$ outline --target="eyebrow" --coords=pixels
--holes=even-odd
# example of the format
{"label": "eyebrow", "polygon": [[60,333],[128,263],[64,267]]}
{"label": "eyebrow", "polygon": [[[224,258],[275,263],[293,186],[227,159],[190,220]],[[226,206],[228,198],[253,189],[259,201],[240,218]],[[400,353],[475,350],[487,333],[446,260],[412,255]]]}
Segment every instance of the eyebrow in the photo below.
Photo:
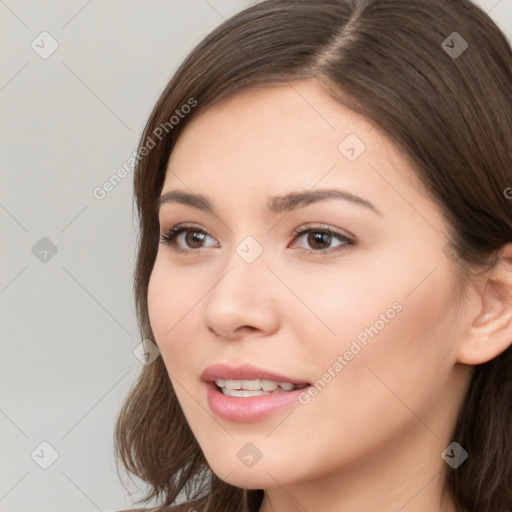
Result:
{"label": "eyebrow", "polygon": [[[310,204],[334,199],[341,200],[367,208],[377,214],[382,216],[382,212],[374,205],[369,201],[360,197],[345,191],[334,189],[322,189],[320,190],[301,192],[294,192],[281,196],[271,197],[267,205],[267,212],[274,215],[291,211]],[[157,201],[157,209],[159,210],[163,204],[178,203],[193,207],[205,212],[214,213],[214,209],[210,201],[203,195],[176,190],[162,194]]]}

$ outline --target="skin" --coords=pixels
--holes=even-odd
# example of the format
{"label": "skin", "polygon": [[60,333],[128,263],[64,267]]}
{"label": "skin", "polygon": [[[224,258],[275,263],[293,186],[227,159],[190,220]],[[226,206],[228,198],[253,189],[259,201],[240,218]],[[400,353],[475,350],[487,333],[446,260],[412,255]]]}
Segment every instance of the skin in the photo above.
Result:
{"label": "skin", "polygon": [[[162,194],[174,189],[205,195],[215,208],[215,215],[180,203],[164,204],[160,210],[161,234],[181,223],[190,223],[209,233],[203,241],[193,246],[193,232],[174,241],[185,253],[176,252],[172,245],[160,244],[147,293],[151,327],[182,409],[214,473],[234,486],[266,490],[261,512],[320,510],[324,512],[453,512],[453,502],[442,493],[446,463],[440,455],[452,441],[451,434],[472,373],[472,365],[493,357],[508,346],[504,340],[482,349],[478,320],[491,330],[482,309],[485,286],[482,281],[462,302],[452,260],[445,255],[447,225],[437,205],[430,200],[402,154],[372,123],[334,100],[313,81],[248,89],[220,101],[191,122],[181,135],[170,158]],[[296,404],[255,423],[235,423],[212,415],[200,375],[209,365],[220,362],[234,365],[246,363],[313,383],[344,354],[358,334],[374,324],[397,302],[403,307],[307,405]],[[279,194],[327,188],[342,189],[371,202],[381,213],[347,201],[332,199],[303,206],[286,214],[271,215],[264,210],[268,199]],[[296,228],[327,227],[356,241],[348,246],[333,237],[330,242],[294,235]],[[337,148],[348,134],[356,134],[367,148],[354,162],[348,160]],[[235,250],[247,236],[252,236],[264,251],[253,263],[246,263]],[[248,469],[236,454],[249,441],[262,453],[261,459]]]}

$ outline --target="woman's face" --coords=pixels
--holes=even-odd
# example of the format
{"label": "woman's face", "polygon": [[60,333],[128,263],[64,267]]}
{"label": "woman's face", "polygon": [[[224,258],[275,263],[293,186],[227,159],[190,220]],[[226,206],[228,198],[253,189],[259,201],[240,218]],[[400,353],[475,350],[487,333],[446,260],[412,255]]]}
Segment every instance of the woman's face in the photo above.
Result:
{"label": "woman's face", "polygon": [[425,483],[429,468],[442,468],[441,452],[446,448],[467,382],[466,367],[457,364],[457,346],[463,333],[452,263],[446,254],[446,226],[438,208],[428,198],[399,151],[367,120],[335,101],[311,81],[244,91],[215,105],[193,121],[181,135],[170,158],[159,215],[162,236],[184,224],[188,230],[160,244],[147,293],[152,329],[174,388],[188,422],[214,472],[229,483],[246,488],[268,488],[310,482],[334,476],[354,480],[361,470],[369,479],[385,467],[402,475],[421,474]]}

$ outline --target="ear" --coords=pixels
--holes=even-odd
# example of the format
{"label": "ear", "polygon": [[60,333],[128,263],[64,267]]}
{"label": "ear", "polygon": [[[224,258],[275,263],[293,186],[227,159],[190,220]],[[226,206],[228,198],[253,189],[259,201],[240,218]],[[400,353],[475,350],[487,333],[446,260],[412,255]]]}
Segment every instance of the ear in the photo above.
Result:
{"label": "ear", "polygon": [[501,250],[499,259],[496,264],[486,277],[478,297],[481,302],[479,310],[460,345],[458,352],[458,362],[470,365],[476,365],[484,363],[496,357],[512,345],[512,243],[504,246]]}

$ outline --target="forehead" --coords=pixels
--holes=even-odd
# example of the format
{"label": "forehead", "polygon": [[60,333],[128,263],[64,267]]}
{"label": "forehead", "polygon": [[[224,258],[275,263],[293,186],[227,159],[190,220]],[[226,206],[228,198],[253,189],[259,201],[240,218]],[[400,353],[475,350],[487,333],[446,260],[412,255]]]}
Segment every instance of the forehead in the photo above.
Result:
{"label": "forehead", "polygon": [[[336,142],[340,135],[356,132],[362,140],[374,129],[374,123],[333,99],[316,81],[306,80],[298,82],[275,83],[253,86],[235,92],[210,105],[189,123],[180,137],[181,144],[186,139],[194,138],[194,143],[198,143],[198,139],[205,140],[213,136],[218,140],[225,134],[224,143],[246,141],[249,145],[251,142],[283,143],[289,138],[306,138],[317,137],[327,141]],[[278,142],[273,138],[278,133],[282,136]]]}
{"label": "forehead", "polygon": [[362,116],[333,98],[314,80],[305,80],[297,82],[276,83],[254,86],[235,92],[207,107],[187,125],[176,143],[170,158],[171,163],[184,159],[191,160],[203,156],[207,158],[215,157],[215,161],[239,156],[248,158],[262,158],[269,155],[285,154],[290,161],[310,156],[307,160],[313,159],[326,150],[337,156],[344,150],[348,151],[346,156],[350,157],[351,146],[355,147],[356,157],[370,147],[375,157],[379,156],[407,168],[404,156],[376,126],[373,121]]}
{"label": "forehead", "polygon": [[365,190],[373,190],[374,194],[387,195],[396,182],[404,195],[411,194],[410,188],[425,192],[422,184],[412,169],[409,158],[385,136],[371,119],[366,118],[334,99],[315,81],[307,80],[256,86],[239,91],[224,98],[205,109],[185,127],[170,156],[163,190],[178,187],[217,191],[221,188],[233,190],[238,186],[260,191],[273,187],[278,194],[293,186],[311,189],[316,183],[327,186],[345,185],[360,194]]}

